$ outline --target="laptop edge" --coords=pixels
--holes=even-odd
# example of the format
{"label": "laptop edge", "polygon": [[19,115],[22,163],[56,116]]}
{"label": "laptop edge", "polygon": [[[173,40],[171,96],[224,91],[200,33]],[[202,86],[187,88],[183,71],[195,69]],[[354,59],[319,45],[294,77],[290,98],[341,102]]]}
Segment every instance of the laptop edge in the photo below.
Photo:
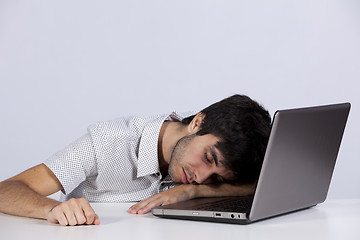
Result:
{"label": "laptop edge", "polygon": [[278,110],[274,115],[270,136],[262,168],[253,198],[251,210],[244,212],[199,211],[194,207],[206,201],[221,201],[229,198],[207,198],[195,199],[159,207],[152,208],[152,214],[159,217],[181,219],[240,224],[246,224],[276,216],[297,211],[311,207],[325,201],[330,183],[341,142],[351,105],[350,103],[342,103],[323,106],[283,110]]}

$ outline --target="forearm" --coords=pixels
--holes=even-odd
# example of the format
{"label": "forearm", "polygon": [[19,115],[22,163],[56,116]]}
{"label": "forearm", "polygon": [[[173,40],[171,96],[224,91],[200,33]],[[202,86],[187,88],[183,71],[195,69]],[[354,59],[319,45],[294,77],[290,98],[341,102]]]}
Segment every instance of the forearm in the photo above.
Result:
{"label": "forearm", "polygon": [[0,183],[0,212],[12,215],[28,217],[46,219],[46,214],[54,207],[61,203],[53,199],[47,198],[39,194],[20,181],[5,181]]}
{"label": "forearm", "polygon": [[193,193],[194,198],[205,197],[218,197],[237,196],[244,196],[248,195],[253,194],[255,187],[255,183],[247,184],[236,184],[220,183],[222,184],[217,184],[197,185],[193,185],[194,193]]}
{"label": "forearm", "polygon": [[188,184],[184,184],[176,186],[168,190],[155,195],[136,204],[129,208],[128,212],[134,214],[143,214],[148,212],[154,207],[178,202],[201,197],[214,197],[237,196],[245,196],[254,193],[255,184],[227,184],[223,183],[221,184],[197,185]]}

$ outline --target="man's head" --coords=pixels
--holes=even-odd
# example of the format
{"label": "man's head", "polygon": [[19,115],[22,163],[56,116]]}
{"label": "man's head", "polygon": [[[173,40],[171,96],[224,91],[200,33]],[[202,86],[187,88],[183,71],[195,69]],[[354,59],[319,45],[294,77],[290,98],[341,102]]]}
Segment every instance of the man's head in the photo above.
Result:
{"label": "man's head", "polygon": [[260,171],[269,135],[271,120],[269,113],[259,104],[248,97],[243,95],[233,95],[202,110],[199,114],[191,116],[182,120],[182,123],[192,129],[193,133],[182,138],[178,141],[172,153],[169,165],[169,174],[175,181],[199,183],[212,183],[218,181],[234,181],[246,183],[252,182],[256,180]]}

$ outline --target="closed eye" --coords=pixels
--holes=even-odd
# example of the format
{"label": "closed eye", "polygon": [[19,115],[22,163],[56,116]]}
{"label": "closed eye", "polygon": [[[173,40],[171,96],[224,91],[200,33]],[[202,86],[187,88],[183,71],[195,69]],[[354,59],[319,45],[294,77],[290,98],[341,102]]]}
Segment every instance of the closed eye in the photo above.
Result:
{"label": "closed eye", "polygon": [[217,175],[217,181],[221,183],[225,183],[226,182],[224,178],[221,176]]}
{"label": "closed eye", "polygon": [[226,182],[223,177],[217,174],[213,174],[210,178],[210,183],[224,183]]}
{"label": "closed eye", "polygon": [[204,154],[204,157],[207,163],[212,163],[210,159],[208,157],[206,151]]}

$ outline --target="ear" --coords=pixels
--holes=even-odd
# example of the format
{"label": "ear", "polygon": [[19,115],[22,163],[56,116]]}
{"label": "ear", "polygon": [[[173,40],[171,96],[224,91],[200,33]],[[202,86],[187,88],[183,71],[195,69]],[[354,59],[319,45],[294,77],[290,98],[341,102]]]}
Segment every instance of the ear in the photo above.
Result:
{"label": "ear", "polygon": [[201,124],[202,124],[205,117],[205,114],[200,112],[200,113],[197,114],[192,120],[189,124],[188,127],[188,131],[190,134],[194,134],[200,130],[201,128]]}

